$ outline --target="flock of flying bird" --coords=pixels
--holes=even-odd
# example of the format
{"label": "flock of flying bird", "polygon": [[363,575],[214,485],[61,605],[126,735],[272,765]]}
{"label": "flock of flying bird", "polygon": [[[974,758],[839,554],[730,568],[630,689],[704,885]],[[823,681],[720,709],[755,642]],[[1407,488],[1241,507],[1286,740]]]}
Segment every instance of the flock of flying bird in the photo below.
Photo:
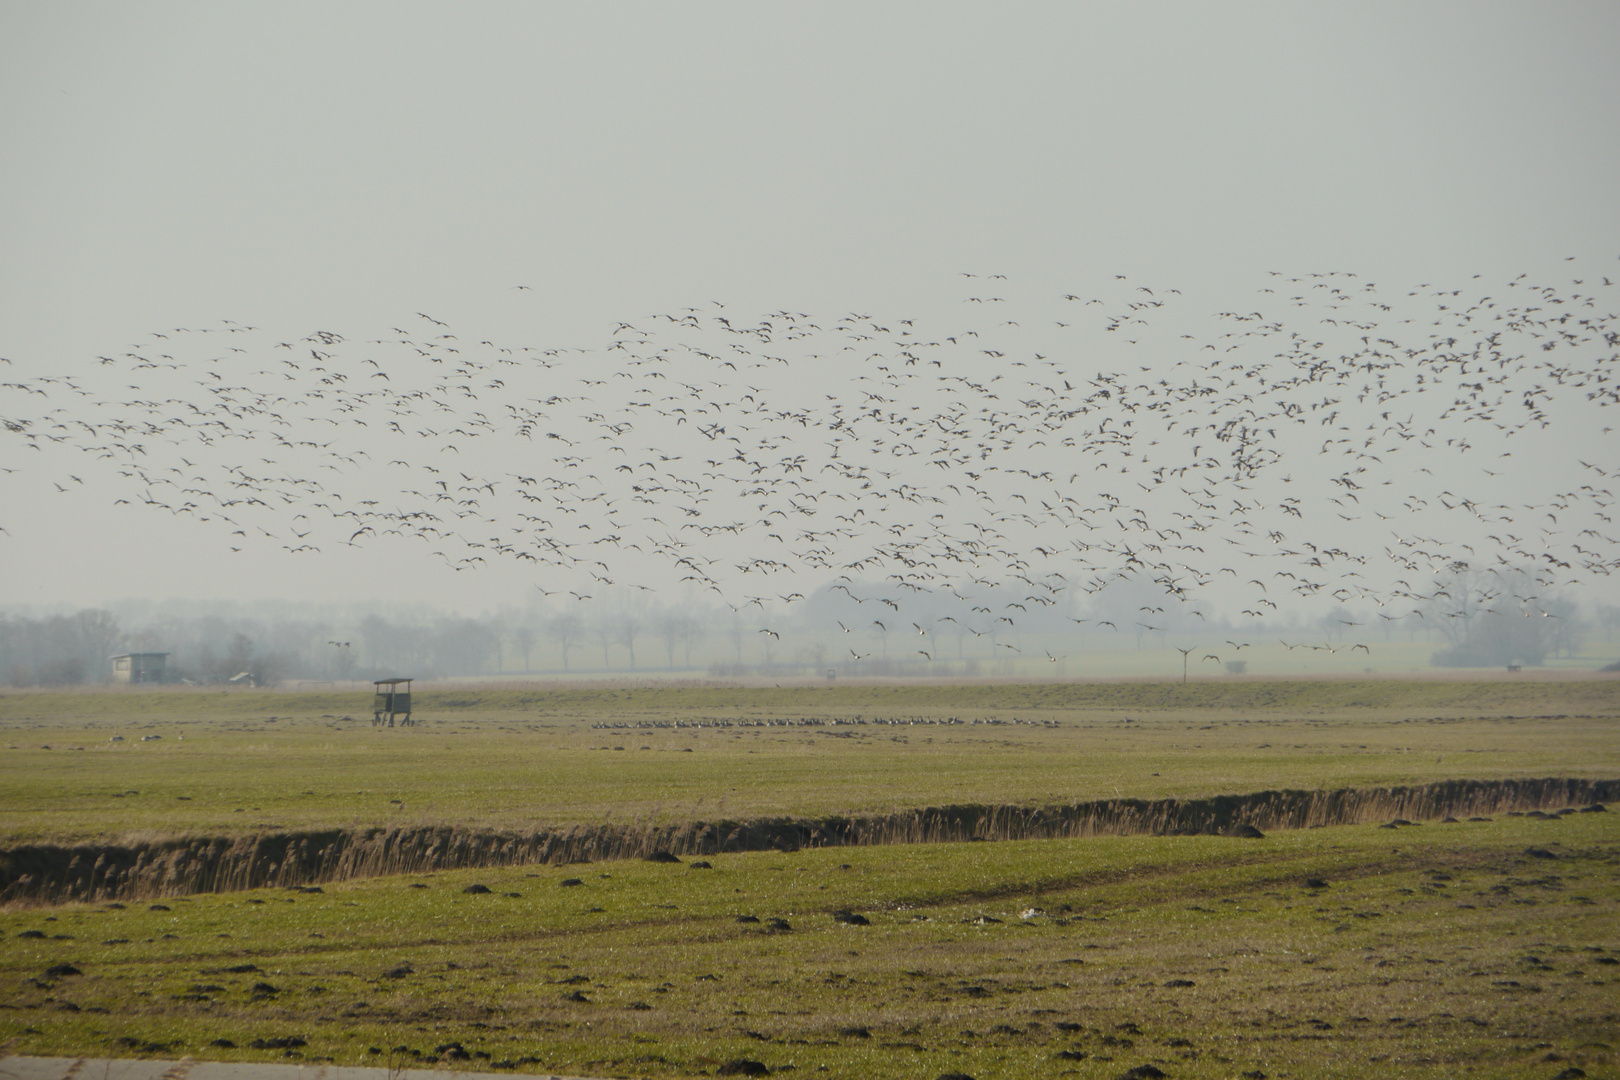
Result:
{"label": "flock of flying bird", "polygon": [[386,333],[353,338],[329,330],[285,339],[245,324],[165,330],[85,365],[0,383],[0,409],[12,470],[58,468],[50,482],[67,491],[98,466],[128,486],[119,501],[209,523],[238,551],[269,543],[303,554],[397,539],[462,570],[508,560],[528,564],[541,591],[585,600],[614,588],[681,586],[718,595],[735,609],[795,603],[826,584],[895,609],[908,596],[954,597],[969,618],[1013,624],[1037,605],[1067,610],[1116,581],[1151,582],[1163,599],[1139,626],[1157,630],[1165,608],[1217,596],[1258,620],[1301,598],[1376,605],[1385,619],[1452,604],[1534,615],[1551,591],[1620,569],[1610,474],[1619,463],[1603,411],[1620,401],[1614,282],[1564,265],[1555,285],[1520,277],[1493,287],[1382,289],[1351,274],[1270,275],[1239,309],[1202,315],[1180,293],[1117,277],[1088,292],[1021,301],[1002,277],[965,275],[947,326],[854,312],[828,319],[788,310],[746,318],[716,302],[617,324],[606,346],[589,350],[508,346],[419,312]]}

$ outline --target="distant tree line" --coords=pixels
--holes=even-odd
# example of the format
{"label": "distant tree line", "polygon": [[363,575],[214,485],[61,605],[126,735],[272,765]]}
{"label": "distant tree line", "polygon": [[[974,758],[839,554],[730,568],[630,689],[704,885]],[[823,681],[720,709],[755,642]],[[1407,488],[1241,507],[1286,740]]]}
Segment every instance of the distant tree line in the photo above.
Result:
{"label": "distant tree line", "polygon": [[[435,613],[335,615],[194,612],[179,604],[132,616],[98,608],[40,616],[0,613],[0,681],[15,687],[90,685],[112,682],[112,656],[128,652],[167,652],[166,682],[203,685],[232,683],[270,686],[291,682],[334,682],[404,675],[421,678],[507,674],[593,672],[617,670],[686,670],[714,659],[694,652],[694,646],[711,637],[712,610],[680,606],[597,604],[560,612],[540,606],[476,618]],[[743,644],[753,645],[751,631],[733,634],[741,663]]]}
{"label": "distant tree line", "polygon": [[825,587],[796,602],[763,600],[736,608],[689,598],[671,603],[631,590],[587,601],[543,601],[474,618],[423,610],[324,610],[256,605],[140,604],[47,615],[0,614],[0,679],[15,687],[84,685],[110,682],[112,655],[125,652],[167,652],[167,681],[200,685],[341,682],[371,678],[681,672],[723,677],[750,675],[973,676],[1062,673],[1053,654],[1126,648],[1163,649],[1173,640],[1323,642],[1340,646],[1424,640],[1438,644],[1431,663],[1450,667],[1538,666],[1550,658],[1575,656],[1596,629],[1611,643],[1620,624],[1620,607],[1597,602],[1590,619],[1567,597],[1521,599],[1488,580],[1459,575],[1441,588],[1442,595],[1398,616],[1346,600],[1311,613],[1272,611],[1222,614],[1172,602],[1138,583],[1124,582],[1075,597],[1034,587],[962,597],[856,582]]}
{"label": "distant tree line", "polygon": [[59,686],[101,681],[110,676],[109,657],[118,650],[123,638],[115,619],[108,611],[84,610],[70,615],[55,615],[37,619],[15,618],[0,614],[0,672],[12,686]]}

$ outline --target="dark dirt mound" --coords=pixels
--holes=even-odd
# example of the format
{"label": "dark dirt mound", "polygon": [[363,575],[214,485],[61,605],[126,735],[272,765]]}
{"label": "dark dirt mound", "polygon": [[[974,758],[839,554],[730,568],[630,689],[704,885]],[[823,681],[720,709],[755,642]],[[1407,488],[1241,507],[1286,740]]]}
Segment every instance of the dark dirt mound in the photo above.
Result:
{"label": "dark dirt mound", "polygon": [[461,891],[465,894],[471,894],[478,895],[491,893],[492,889],[480,883],[474,883],[466,887]]}
{"label": "dark dirt mound", "polygon": [[1153,1080],[1153,1078],[1162,1078],[1168,1075],[1151,1064],[1144,1064],[1132,1068],[1119,1075],[1118,1080]]}
{"label": "dark dirt mound", "polygon": [[840,910],[832,913],[832,917],[839,923],[855,926],[865,926],[870,925],[870,920],[863,915],[847,910]]}
{"label": "dark dirt mound", "polygon": [[764,1076],[769,1074],[769,1070],[763,1063],[749,1059],[734,1059],[723,1064],[716,1069],[716,1076]]}
{"label": "dark dirt mound", "polygon": [[1244,823],[1236,825],[1227,830],[1225,835],[1235,838],[1264,838],[1265,834],[1259,829],[1251,824]]}
{"label": "dark dirt mound", "polygon": [[648,854],[643,857],[644,861],[669,864],[682,862],[679,858],[667,849],[660,849]]}

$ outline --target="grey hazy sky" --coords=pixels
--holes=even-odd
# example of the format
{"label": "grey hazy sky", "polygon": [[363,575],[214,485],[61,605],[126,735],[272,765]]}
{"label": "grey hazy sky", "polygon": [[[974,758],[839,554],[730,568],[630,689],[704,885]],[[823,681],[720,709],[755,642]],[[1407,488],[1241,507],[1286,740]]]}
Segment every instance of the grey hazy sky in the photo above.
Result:
{"label": "grey hazy sky", "polygon": [[[1569,254],[1607,274],[1620,244],[1620,8],[1611,3],[866,4],[419,4],[7,3],[0,7],[0,341],[0,376],[75,371],[94,379],[95,358],[159,329],[234,319],[296,335],[323,328],[365,337],[423,310],[468,331],[547,346],[602,344],[616,321],[719,299],[735,310],[876,311],[895,317],[955,311],[958,271],[997,272],[1052,295],[1121,273],[1218,300],[1236,281],[1249,291],[1269,271],[1341,270],[1412,285],[1547,269]],[[13,473],[1,474],[0,603],[94,603],[125,596],[368,598],[404,578],[434,602],[476,608],[512,595],[509,575],[454,575],[401,553],[317,565],[265,555],[248,569],[224,556],[218,533],[163,515],[110,507],[112,486],[64,494],[3,443]]]}

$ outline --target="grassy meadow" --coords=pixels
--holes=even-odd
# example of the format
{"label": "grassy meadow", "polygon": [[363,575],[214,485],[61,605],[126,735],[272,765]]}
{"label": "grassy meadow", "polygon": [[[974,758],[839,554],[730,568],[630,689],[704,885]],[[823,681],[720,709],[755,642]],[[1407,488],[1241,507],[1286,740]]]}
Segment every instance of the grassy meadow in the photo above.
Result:
{"label": "grassy meadow", "polygon": [[1035,684],[719,688],[447,689],[418,694],[416,728],[376,729],[365,694],[174,691],[0,694],[0,847],[37,841],[84,842],[176,835],[232,835],[278,829],[423,824],[515,829],[611,821],[659,821],[882,812],[948,803],[1049,804],[1112,797],[1189,797],[1265,790],[1419,783],[1450,778],[1620,777],[1620,679],[1510,682],[1427,681]]}
{"label": "grassy meadow", "polygon": [[1577,813],[1389,829],[1354,825],[1274,834],[1263,839],[1129,837],[735,854],[669,864],[642,861],[471,871],[121,905],[71,905],[0,912],[0,1034],[18,1053],[135,1055],[506,1069],[606,1076],[691,1076],[746,1059],[778,1073],[853,1078],[1115,1076],[1146,1063],[1173,1077],[1550,1077],[1566,1067],[1612,1067],[1620,952],[1620,814]]}
{"label": "grassy meadow", "polygon": [[[824,849],[460,871],[115,904],[13,905],[0,910],[0,1041],[16,1053],[319,1062],[640,1077],[711,1075],[740,1060],[783,1073],[838,1077],[1112,1077],[1148,1063],[1171,1077],[1552,1077],[1565,1068],[1612,1069],[1620,948],[1620,814],[1580,812],[1392,828],[1349,825],[1237,838],[1152,836]],[[1620,679],[1524,679],[765,687],[439,687],[418,695],[416,728],[374,729],[367,694],[181,691],[0,693],[0,845],[238,835],[285,829],[434,824],[513,829],[600,823],[882,812],[949,803],[1033,804],[1535,776],[1620,777]]]}

